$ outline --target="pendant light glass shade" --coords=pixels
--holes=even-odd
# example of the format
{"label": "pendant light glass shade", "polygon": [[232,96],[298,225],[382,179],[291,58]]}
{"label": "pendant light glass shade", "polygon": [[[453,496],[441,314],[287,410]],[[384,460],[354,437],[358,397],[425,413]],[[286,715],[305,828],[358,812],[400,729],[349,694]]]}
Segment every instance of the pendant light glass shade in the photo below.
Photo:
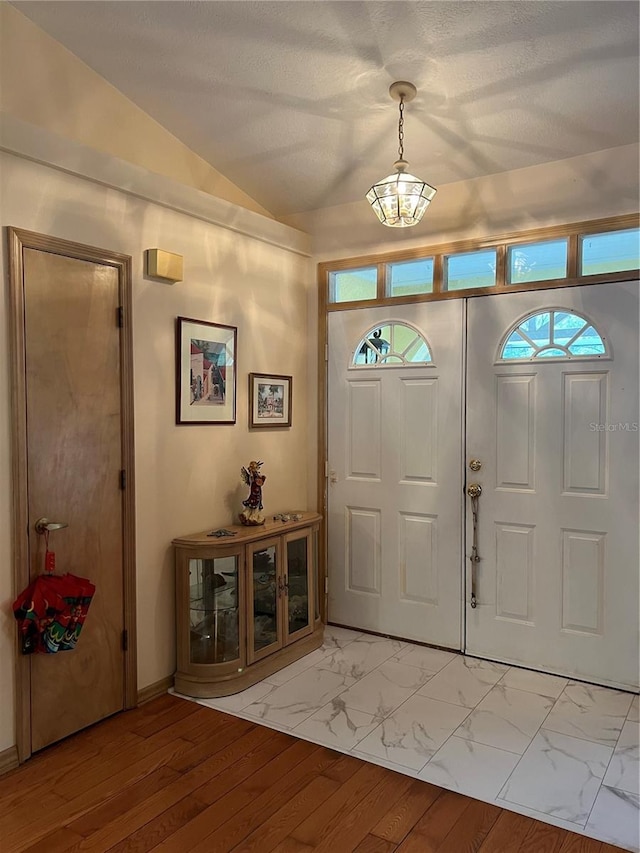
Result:
{"label": "pendant light glass shade", "polygon": [[436,193],[436,189],[420,179],[405,171],[406,165],[400,166],[396,165],[396,172],[384,178],[372,186],[366,196],[380,222],[388,227],[402,227],[413,226],[419,222]]}
{"label": "pendant light glass shade", "polygon": [[366,196],[380,222],[388,227],[406,227],[416,225],[421,219],[436,193],[436,189],[407,171],[408,164],[404,157],[404,103],[413,99],[416,94],[416,88],[411,83],[400,81],[391,85],[389,92],[392,98],[399,101],[398,150],[399,158],[394,165],[396,172],[382,179],[372,186]]}

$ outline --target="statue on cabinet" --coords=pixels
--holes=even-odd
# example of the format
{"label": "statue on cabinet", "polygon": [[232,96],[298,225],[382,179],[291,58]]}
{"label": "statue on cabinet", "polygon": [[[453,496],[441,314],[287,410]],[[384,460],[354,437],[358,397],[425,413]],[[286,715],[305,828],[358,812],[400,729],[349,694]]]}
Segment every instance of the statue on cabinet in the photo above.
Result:
{"label": "statue on cabinet", "polygon": [[256,526],[264,524],[265,518],[262,512],[263,508],[262,497],[262,487],[266,480],[266,476],[261,473],[260,469],[263,463],[260,461],[250,461],[248,468],[242,467],[241,474],[243,482],[250,487],[250,492],[248,498],[242,502],[245,509],[239,515],[240,522],[244,525],[251,526]]}

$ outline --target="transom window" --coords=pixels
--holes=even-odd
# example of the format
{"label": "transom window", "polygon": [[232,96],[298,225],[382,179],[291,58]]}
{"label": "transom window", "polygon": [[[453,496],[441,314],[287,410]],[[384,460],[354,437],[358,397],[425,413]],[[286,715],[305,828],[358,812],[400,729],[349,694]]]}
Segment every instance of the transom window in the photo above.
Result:
{"label": "transom window", "polygon": [[564,309],[549,309],[529,315],[509,331],[502,344],[499,358],[504,361],[545,358],[562,359],[591,358],[607,355],[607,349],[602,337],[588,319],[577,313]]}
{"label": "transom window", "polygon": [[408,303],[465,297],[469,295],[543,289],[566,286],[634,280],[640,277],[640,230],[636,213],[607,219],[535,229],[483,240],[466,240],[318,264],[319,282],[323,292],[322,299],[327,311],[342,310],[346,305]]}
{"label": "transom window", "polygon": [[385,321],[384,323],[371,328],[359,342],[353,354],[351,366],[355,367],[390,366],[432,364],[432,355],[428,343],[420,331],[416,328],[405,323],[392,321]]}

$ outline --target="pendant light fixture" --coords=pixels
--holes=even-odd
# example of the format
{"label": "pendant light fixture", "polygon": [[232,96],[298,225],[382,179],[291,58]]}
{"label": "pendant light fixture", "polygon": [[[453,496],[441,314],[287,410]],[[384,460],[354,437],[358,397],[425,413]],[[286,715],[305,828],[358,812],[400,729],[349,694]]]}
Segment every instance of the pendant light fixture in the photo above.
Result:
{"label": "pendant light fixture", "polygon": [[421,219],[437,190],[420,179],[407,172],[408,163],[404,158],[404,104],[414,99],[417,93],[416,87],[412,83],[404,81],[397,81],[390,86],[389,93],[393,100],[399,101],[398,148],[399,159],[394,163],[395,173],[384,178],[372,186],[366,196],[381,223],[390,227],[406,227],[416,225]]}

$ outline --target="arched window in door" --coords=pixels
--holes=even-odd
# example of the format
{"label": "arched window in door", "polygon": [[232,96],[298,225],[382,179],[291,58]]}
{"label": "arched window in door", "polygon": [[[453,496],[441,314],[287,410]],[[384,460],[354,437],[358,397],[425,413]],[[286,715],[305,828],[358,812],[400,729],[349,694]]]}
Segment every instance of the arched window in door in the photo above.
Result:
{"label": "arched window in door", "polygon": [[509,361],[543,359],[592,359],[610,355],[605,340],[588,318],[568,309],[552,308],[536,312],[528,315],[509,330],[501,343],[499,350],[499,361]]}
{"label": "arched window in door", "polygon": [[399,321],[384,321],[383,323],[370,328],[357,345],[352,356],[351,367],[363,367],[416,366],[433,365],[432,352],[426,339],[417,327]]}

